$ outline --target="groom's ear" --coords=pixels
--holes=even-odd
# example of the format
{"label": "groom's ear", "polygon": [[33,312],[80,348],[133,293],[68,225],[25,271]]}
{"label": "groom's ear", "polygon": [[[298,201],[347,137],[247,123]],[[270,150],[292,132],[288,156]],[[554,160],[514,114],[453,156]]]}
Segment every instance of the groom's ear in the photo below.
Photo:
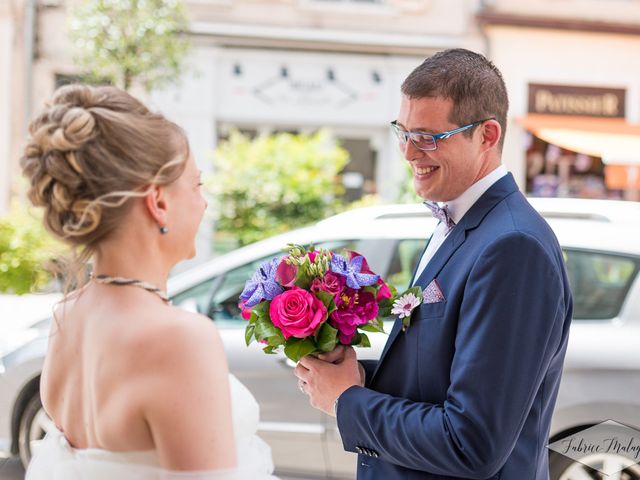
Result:
{"label": "groom's ear", "polygon": [[480,131],[482,136],[482,142],[483,150],[488,150],[497,146],[500,140],[502,132],[502,128],[499,122],[493,119],[483,122],[480,127]]}
{"label": "groom's ear", "polygon": [[149,214],[157,224],[163,226],[167,224],[167,206],[165,189],[158,185],[152,184],[147,189],[144,199],[144,204]]}

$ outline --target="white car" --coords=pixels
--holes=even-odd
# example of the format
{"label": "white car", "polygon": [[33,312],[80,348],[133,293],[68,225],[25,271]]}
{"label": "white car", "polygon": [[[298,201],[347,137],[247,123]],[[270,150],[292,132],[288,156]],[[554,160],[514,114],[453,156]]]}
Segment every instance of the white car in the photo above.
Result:
{"label": "white car", "polygon": [[[245,322],[239,316],[238,297],[245,282],[263,260],[279,254],[287,243],[309,244],[334,249],[349,248],[364,254],[374,270],[400,289],[407,286],[426,240],[438,223],[422,205],[391,205],[352,210],[307,227],[252,244],[172,277],[169,284],[169,293],[175,304],[206,314],[216,322],[223,338],[231,371],[250,388],[261,406],[260,433],[271,445],[278,473],[329,478],[354,478],[356,456],[343,451],[335,420],[311,408],[306,397],[297,390],[291,363],[282,354],[265,355],[256,343],[247,348],[244,341]],[[640,203],[560,199],[531,199],[532,204],[543,214],[556,233],[563,248],[573,291],[575,308],[564,372],[552,425],[550,442],[609,418],[640,429],[640,235]],[[45,320],[0,342],[0,447],[29,460],[31,443],[42,437],[50,422],[41,407],[38,393],[40,372],[46,350],[49,319]],[[575,480],[590,478],[589,467],[552,452],[550,460],[551,478],[555,480]],[[384,334],[371,334],[372,348],[357,351],[360,358],[378,358],[386,340]],[[605,462],[623,465],[613,454],[590,457],[589,464],[596,469]],[[640,466],[626,468],[620,480],[640,479]]]}

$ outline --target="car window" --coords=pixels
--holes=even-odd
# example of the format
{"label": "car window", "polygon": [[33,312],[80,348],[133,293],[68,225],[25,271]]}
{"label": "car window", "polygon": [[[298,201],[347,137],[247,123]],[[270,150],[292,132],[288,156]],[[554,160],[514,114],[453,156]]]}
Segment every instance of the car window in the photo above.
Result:
{"label": "car window", "polygon": [[419,261],[425,245],[425,239],[402,239],[397,241],[396,245],[390,258],[390,263],[385,278],[387,282],[393,285],[401,293],[408,288],[415,269]]}
{"label": "car window", "polygon": [[573,296],[574,306],[573,318],[579,320],[594,320],[611,319],[618,315],[631,285],[637,274],[640,263],[640,259],[607,253],[566,249],[564,253],[568,274]]}
{"label": "car window", "polygon": [[178,294],[171,298],[172,304],[202,314],[208,314],[211,296],[216,283],[219,279],[217,276],[202,282]]}
{"label": "car window", "polygon": [[263,262],[277,256],[279,252],[274,252],[274,254],[258,259],[229,271],[221,278],[219,283],[217,284],[210,303],[211,307],[208,313],[211,318],[213,318],[220,327],[231,326],[236,326],[241,323],[244,324],[241,314],[240,308],[238,307],[239,297],[243,290],[246,282],[254,273]]}

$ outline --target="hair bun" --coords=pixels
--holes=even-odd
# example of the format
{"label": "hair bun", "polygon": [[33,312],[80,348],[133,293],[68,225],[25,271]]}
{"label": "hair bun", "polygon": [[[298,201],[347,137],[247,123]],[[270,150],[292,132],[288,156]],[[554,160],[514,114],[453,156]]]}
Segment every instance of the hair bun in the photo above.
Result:
{"label": "hair bun", "polygon": [[30,184],[28,195],[33,205],[45,207],[44,221],[50,232],[74,246],[94,248],[120,226],[132,203],[128,199],[143,196],[142,188],[151,183],[166,185],[176,180],[184,169],[189,153],[186,137],[179,127],[161,115],[151,112],[139,101],[127,93],[114,87],[96,87],[75,84],[60,88],[40,114],[31,123],[29,129],[30,136],[21,159],[22,169]]}
{"label": "hair bun", "polygon": [[50,137],[50,149],[65,152],[77,150],[90,140],[95,136],[95,128],[96,122],[91,112],[81,107],[71,107],[63,114],[58,127],[54,131]]}

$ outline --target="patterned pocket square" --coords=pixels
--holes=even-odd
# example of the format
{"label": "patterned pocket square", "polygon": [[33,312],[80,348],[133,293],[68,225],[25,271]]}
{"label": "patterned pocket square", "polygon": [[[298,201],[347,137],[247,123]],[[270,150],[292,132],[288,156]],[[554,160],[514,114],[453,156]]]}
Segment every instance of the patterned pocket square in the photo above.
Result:
{"label": "patterned pocket square", "polygon": [[439,285],[435,278],[426,288],[423,293],[423,303],[428,304],[443,302],[445,298]]}

